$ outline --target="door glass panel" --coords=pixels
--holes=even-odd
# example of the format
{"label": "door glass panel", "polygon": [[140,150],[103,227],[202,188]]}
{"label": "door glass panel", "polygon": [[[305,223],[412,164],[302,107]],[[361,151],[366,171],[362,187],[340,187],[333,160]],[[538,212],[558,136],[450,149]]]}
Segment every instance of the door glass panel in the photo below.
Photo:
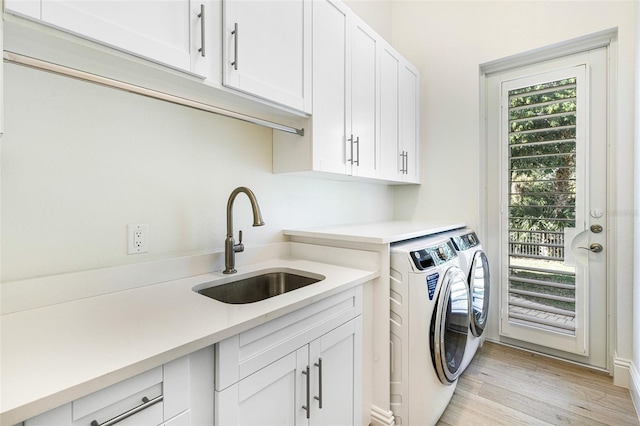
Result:
{"label": "door glass panel", "polygon": [[438,314],[433,316],[432,329],[432,349],[440,347],[437,354],[432,351],[434,364],[441,382],[446,384],[454,382],[461,373],[460,369],[466,346],[469,323],[469,293],[466,278],[459,268],[450,268],[444,277],[438,304],[442,303],[442,310],[438,309]]}
{"label": "door glass panel", "polygon": [[574,228],[576,220],[576,151],[577,91],[576,78],[569,78],[509,90],[509,134],[508,239],[509,255],[509,321],[575,336],[576,327],[575,290],[575,267],[565,265],[564,240],[565,228]]}

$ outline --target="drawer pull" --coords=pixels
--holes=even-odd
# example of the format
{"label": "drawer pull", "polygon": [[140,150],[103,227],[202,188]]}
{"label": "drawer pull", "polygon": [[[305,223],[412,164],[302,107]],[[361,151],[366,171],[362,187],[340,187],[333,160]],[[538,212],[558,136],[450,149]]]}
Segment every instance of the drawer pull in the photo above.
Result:
{"label": "drawer pull", "polygon": [[98,423],[98,420],[94,420],[89,424],[92,426],[110,426],[115,424],[142,411],[151,406],[162,401],[163,399],[163,395],[160,395],[150,400],[146,397],[142,398],[143,403],[103,423]]}

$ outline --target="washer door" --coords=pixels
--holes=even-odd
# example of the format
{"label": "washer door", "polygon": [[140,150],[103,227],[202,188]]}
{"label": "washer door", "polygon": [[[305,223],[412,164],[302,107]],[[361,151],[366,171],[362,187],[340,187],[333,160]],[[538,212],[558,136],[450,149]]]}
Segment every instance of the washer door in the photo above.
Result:
{"label": "washer door", "polygon": [[469,282],[472,312],[470,324],[471,331],[476,338],[481,336],[485,328],[487,320],[489,307],[490,275],[489,266],[487,258],[483,251],[477,251],[474,255],[469,274]]}
{"label": "washer door", "polygon": [[468,285],[465,275],[458,267],[450,267],[444,275],[438,296],[436,308],[432,319],[431,328],[432,358],[436,372],[441,382],[446,385],[452,384],[462,372],[461,367],[467,341],[467,335],[469,328],[469,315],[470,305]]}

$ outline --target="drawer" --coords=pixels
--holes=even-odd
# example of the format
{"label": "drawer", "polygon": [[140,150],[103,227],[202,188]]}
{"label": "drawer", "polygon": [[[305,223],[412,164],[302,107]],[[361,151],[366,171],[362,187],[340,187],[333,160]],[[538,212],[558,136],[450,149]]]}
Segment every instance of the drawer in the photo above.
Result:
{"label": "drawer", "polygon": [[[27,420],[24,422],[25,426],[91,426],[116,423],[120,426],[157,426],[168,420],[167,425],[177,426],[189,424],[191,395],[191,356],[185,356],[125,380]],[[203,363],[201,354],[196,359],[196,365]],[[197,353],[207,355],[203,350]],[[205,363],[209,358],[203,357]]]}
{"label": "drawer", "polygon": [[[73,421],[75,422],[88,416],[94,416],[88,423],[89,425],[93,419],[100,424],[125,412],[126,412],[143,403],[143,398],[153,399],[163,395],[162,390],[163,374],[162,367],[158,367],[86,396],[75,401],[72,404]],[[161,423],[162,419],[157,423]]]}

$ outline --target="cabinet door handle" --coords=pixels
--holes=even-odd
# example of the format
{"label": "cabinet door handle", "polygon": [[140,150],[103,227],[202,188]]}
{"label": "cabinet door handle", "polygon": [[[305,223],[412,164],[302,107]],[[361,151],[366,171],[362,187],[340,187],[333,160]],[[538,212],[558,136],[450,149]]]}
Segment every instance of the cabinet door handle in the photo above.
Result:
{"label": "cabinet door handle", "polygon": [[234,71],[238,69],[238,22],[234,23],[234,30],[230,33],[235,36],[234,37],[234,61],[230,63],[234,67]]}
{"label": "cabinet door handle", "polygon": [[350,144],[350,159],[346,160],[351,164],[355,163],[354,162],[353,151],[353,135],[351,135],[347,140]]}
{"label": "cabinet door handle", "polygon": [[404,156],[405,162],[404,173],[407,174],[408,174],[408,153],[406,150]]}
{"label": "cabinet door handle", "polygon": [[314,399],[318,401],[319,403],[319,408],[322,409],[322,358],[318,358],[318,362],[313,364],[315,365],[314,366],[318,367],[318,378],[319,384],[318,386],[319,394],[318,396],[314,396]]}
{"label": "cabinet door handle", "polygon": [[408,172],[408,154],[406,151],[402,151],[401,155],[402,163],[401,170],[399,171],[403,174],[407,174]]}
{"label": "cabinet door handle", "polygon": [[142,397],[142,404],[135,407],[103,423],[98,423],[98,420],[94,420],[89,424],[92,426],[111,426],[132,416],[162,401],[163,399],[163,395],[160,395],[150,400],[146,397]]}
{"label": "cabinet door handle", "polygon": [[306,376],[306,405],[301,406],[306,412],[306,418],[309,419],[310,417],[310,369],[308,365],[304,371],[303,369],[302,374]]}
{"label": "cabinet door handle", "polygon": [[357,152],[355,164],[359,166],[360,151],[359,146],[359,135],[354,142],[357,146]]}
{"label": "cabinet door handle", "polygon": [[203,58],[204,56],[205,58],[205,5],[201,3],[200,8],[200,14],[196,15],[200,18],[201,22],[201,46],[198,50]]}

